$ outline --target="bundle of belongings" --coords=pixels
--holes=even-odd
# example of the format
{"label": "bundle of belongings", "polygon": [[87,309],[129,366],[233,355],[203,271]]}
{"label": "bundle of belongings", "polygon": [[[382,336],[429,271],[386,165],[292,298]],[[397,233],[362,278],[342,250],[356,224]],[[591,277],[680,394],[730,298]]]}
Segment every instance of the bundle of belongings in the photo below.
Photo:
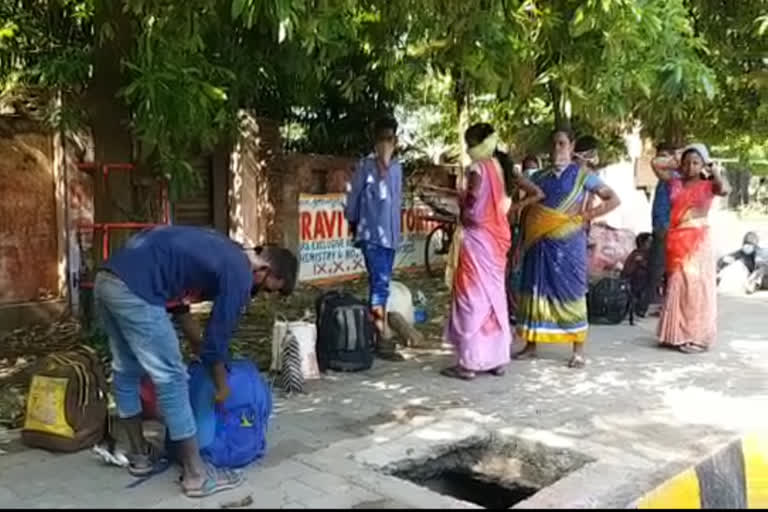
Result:
{"label": "bundle of belongings", "polygon": [[628,317],[632,325],[634,321],[634,308],[635,296],[632,290],[632,280],[621,272],[628,257],[634,252],[636,242],[634,233],[628,229],[616,229],[597,221],[590,226],[588,244],[588,266],[589,286],[587,298],[588,317],[591,324],[618,324]]}
{"label": "bundle of belongings", "polygon": [[100,357],[93,349],[83,346],[72,350],[51,354],[41,360],[31,378],[27,401],[25,422],[21,434],[22,442],[28,446],[58,452],[74,452],[93,446],[108,435],[108,390],[103,364]]}
{"label": "bundle of belongings", "polygon": [[[216,390],[210,374],[200,362],[193,362],[188,366],[190,401],[197,426],[197,438],[203,459],[220,468],[242,468],[262,458],[266,452],[266,435],[273,405],[271,385],[260,374],[255,364],[247,359],[233,359],[227,365],[230,394],[222,404],[215,404]],[[146,413],[158,410],[153,384],[148,378],[142,381],[142,407],[146,419],[163,419],[160,417],[152,418]],[[166,441],[169,457],[173,458],[170,442]]]}
{"label": "bundle of belongings", "polygon": [[[28,446],[56,452],[73,452],[92,447],[99,448],[98,453],[108,462],[124,466],[125,459],[116,449],[114,439],[111,434],[108,407],[108,391],[103,362],[96,352],[86,346],[74,350],[51,354],[42,360],[31,378],[25,422],[22,431],[22,441]],[[201,363],[194,362],[188,367],[190,399],[197,426],[197,434],[202,457],[219,468],[241,468],[263,457],[266,450],[266,435],[272,407],[272,394],[270,385],[260,374],[255,364],[248,360],[236,359],[228,363],[228,383],[232,394],[221,404],[215,406],[215,387],[210,374]],[[163,420],[158,409],[153,383],[146,377],[142,382],[141,397],[144,419]],[[106,448],[99,446],[104,440]]]}

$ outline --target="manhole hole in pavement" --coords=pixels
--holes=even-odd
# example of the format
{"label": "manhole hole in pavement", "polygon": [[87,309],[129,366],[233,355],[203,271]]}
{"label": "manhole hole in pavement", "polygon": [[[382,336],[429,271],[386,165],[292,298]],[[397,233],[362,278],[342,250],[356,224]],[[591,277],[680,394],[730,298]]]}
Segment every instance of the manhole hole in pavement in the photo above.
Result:
{"label": "manhole hole in pavement", "polygon": [[513,483],[502,484],[490,480],[484,475],[465,471],[447,470],[421,482],[420,485],[440,494],[448,495],[460,500],[474,503],[488,509],[503,509],[508,508],[536,493],[538,489],[524,486]]}
{"label": "manhole hole in pavement", "polygon": [[543,488],[548,487],[592,460],[582,454],[568,449],[556,448],[517,439],[506,439],[488,438],[477,442],[446,447],[436,452],[434,456],[419,460],[402,460],[388,467],[386,471],[393,476],[409,481],[435,492],[491,509],[509,508],[531,497]]}

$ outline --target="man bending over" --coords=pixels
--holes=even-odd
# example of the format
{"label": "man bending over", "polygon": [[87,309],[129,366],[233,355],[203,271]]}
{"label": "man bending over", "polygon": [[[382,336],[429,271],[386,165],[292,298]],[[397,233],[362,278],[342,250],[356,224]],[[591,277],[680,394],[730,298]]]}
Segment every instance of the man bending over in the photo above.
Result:
{"label": "man bending over", "polygon": [[188,497],[202,497],[239,486],[243,478],[235,472],[218,469],[204,463],[200,456],[195,421],[190,402],[187,380],[188,376],[174,327],[166,311],[166,303],[193,291],[196,295],[213,301],[213,308],[202,339],[183,321],[185,334],[190,337],[192,349],[211,372],[216,389],[216,401],[223,402],[229,394],[225,364],[229,358],[228,344],[242,313],[257,289],[290,294],[294,288],[298,264],[294,255],[288,250],[277,248],[244,249],[225,236],[212,230],[181,226],[161,226],[136,234],[106,262],[96,275],[94,292],[97,312],[110,342],[116,403],[121,426],[125,429],[129,443],[129,471],[135,476],[146,476],[154,470],[155,457],[142,434],[140,380],[146,372],[156,388],[158,405],[182,467],[182,490]]}

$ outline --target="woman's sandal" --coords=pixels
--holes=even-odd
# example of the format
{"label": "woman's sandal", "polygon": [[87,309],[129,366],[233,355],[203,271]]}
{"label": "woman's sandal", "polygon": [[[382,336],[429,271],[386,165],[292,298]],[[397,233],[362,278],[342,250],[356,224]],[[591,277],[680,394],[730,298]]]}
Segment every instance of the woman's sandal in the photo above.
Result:
{"label": "woman's sandal", "polygon": [[536,348],[530,348],[526,346],[524,349],[517,353],[512,356],[512,360],[523,360],[534,359],[536,356]]}
{"label": "woman's sandal", "polygon": [[458,379],[468,381],[475,379],[476,375],[475,372],[465,370],[457,366],[444,368],[440,373],[444,376]]}
{"label": "woman's sandal", "polygon": [[244,477],[239,473],[229,469],[215,468],[214,466],[208,465],[205,479],[200,487],[192,489],[184,488],[182,483],[183,494],[190,498],[203,498],[220,492],[234,489],[240,486],[244,481]]}
{"label": "woman's sandal", "polygon": [[703,347],[690,343],[685,344],[674,347],[681,352],[687,354],[699,354],[707,351],[707,349]]}
{"label": "woman's sandal", "polygon": [[577,369],[584,368],[586,364],[586,361],[584,357],[579,355],[573,355],[569,361],[568,366],[570,368],[575,368]]}
{"label": "woman's sandal", "polygon": [[488,373],[493,376],[497,377],[501,377],[505,375],[506,373],[506,369],[504,366],[500,366],[489,371]]}

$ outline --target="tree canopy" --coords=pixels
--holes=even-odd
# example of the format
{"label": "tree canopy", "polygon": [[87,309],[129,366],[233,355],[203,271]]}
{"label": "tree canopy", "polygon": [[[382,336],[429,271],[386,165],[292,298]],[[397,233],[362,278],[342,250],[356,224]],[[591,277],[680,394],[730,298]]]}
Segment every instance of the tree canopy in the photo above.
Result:
{"label": "tree canopy", "polygon": [[111,94],[126,113],[120,121],[138,142],[140,153],[157,171],[185,184],[194,180],[190,156],[233,135],[240,107],[284,121],[292,149],[355,154],[366,149],[366,129],[375,116],[396,110],[421,121],[410,124],[412,145],[434,154],[457,154],[458,131],[472,119],[493,121],[516,152],[536,148],[553,125],[567,122],[612,141],[638,121],[652,137],[678,139],[700,137],[743,155],[758,155],[765,145],[768,84],[768,0],[754,0],[729,11],[717,0],[387,0],[8,0],[0,5],[0,85],[6,102],[36,92],[46,99],[48,121],[61,124],[88,122],[87,92],[113,81]]}

